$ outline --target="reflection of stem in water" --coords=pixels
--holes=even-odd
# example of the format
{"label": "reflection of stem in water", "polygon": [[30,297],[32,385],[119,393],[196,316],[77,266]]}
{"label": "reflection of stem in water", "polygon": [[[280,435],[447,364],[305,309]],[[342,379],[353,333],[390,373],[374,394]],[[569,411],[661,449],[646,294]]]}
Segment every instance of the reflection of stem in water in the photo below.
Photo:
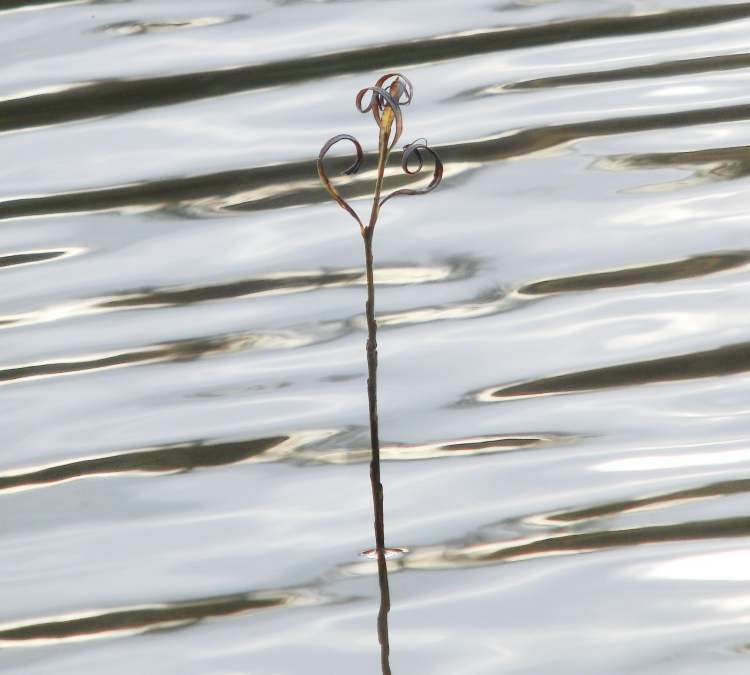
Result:
{"label": "reflection of stem in water", "polygon": [[388,621],[388,613],[390,609],[390,594],[389,590],[387,566],[384,549],[378,549],[378,572],[380,592],[380,606],[378,616],[378,637],[381,648],[381,667],[383,675],[391,675],[389,659],[390,648],[389,644]]}
{"label": "reflection of stem in water", "polygon": [[372,229],[368,228],[367,233],[363,234],[365,249],[367,280],[367,298],[366,309],[368,332],[366,347],[368,370],[368,378],[367,387],[368,393],[370,430],[372,454],[370,468],[370,474],[373,502],[375,535],[380,593],[380,607],[378,617],[378,637],[381,648],[381,664],[383,675],[390,675],[389,654],[388,615],[390,608],[390,599],[385,552],[383,489],[380,477],[380,455],[377,408],[377,342],[376,337],[377,325],[374,312],[374,291],[372,241]]}
{"label": "reflection of stem in water", "polygon": [[[353,174],[359,170],[364,157],[361,145],[354,137],[346,134],[337,135],[323,145],[317,163],[318,173],[325,187],[337,203],[358,221],[364,242],[367,286],[366,314],[368,333],[366,348],[368,371],[367,383],[371,445],[370,475],[373,501],[375,537],[380,591],[380,607],[378,617],[378,636],[381,647],[381,666],[384,675],[390,675],[389,654],[388,619],[390,600],[387,571],[383,507],[383,489],[380,476],[380,453],[377,406],[377,326],[374,303],[373,237],[381,206],[391,197],[401,194],[423,194],[435,188],[442,178],[443,168],[439,157],[421,139],[404,147],[401,168],[409,175],[419,173],[423,166],[423,152],[430,154],[434,160],[433,178],[426,187],[419,189],[402,188],[381,199],[386,167],[390,152],[402,134],[402,119],[401,106],[410,103],[413,93],[412,85],[404,76],[397,73],[389,73],[378,80],[375,85],[361,90],[356,97],[356,106],[362,112],[372,112],[379,129],[378,161],[376,182],[370,218],[367,226],[364,226],[358,215],[332,184],[326,173],[323,162],[325,156],[332,146],[342,140],[350,141],[354,145],[357,155],[356,162],[344,173]],[[413,170],[407,165],[413,156],[417,162],[417,168]],[[369,91],[371,95],[368,106],[363,106],[363,99]]]}

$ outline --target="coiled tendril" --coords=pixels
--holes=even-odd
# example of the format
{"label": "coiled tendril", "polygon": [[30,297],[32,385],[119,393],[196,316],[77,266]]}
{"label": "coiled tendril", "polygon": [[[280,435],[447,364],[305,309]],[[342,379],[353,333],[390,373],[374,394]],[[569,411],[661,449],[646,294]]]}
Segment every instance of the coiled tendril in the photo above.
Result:
{"label": "coiled tendril", "polygon": [[[404,147],[403,152],[401,166],[403,171],[409,175],[414,175],[419,173],[424,166],[423,161],[422,151],[429,153],[432,157],[434,161],[433,177],[428,185],[422,188],[413,189],[409,188],[403,188],[395,191],[381,200],[379,205],[381,206],[390,199],[398,195],[416,195],[427,194],[436,188],[442,180],[443,172],[443,164],[439,157],[432,148],[426,145],[425,139],[419,139]],[[409,167],[409,162],[412,156],[416,157],[418,164],[417,168],[412,171]]]}
{"label": "coiled tendril", "polygon": [[329,179],[324,166],[324,158],[327,153],[334,145],[340,141],[345,140],[351,141],[355,147],[356,153],[356,160],[349,168],[342,172],[345,175],[352,175],[357,173],[363,161],[364,155],[361,144],[355,137],[347,134],[340,134],[328,140],[323,146],[319,154],[317,162],[317,170],[320,178],[323,183],[325,188],[337,203],[354,217],[360,225],[360,229],[365,227],[355,211],[341,195]]}
{"label": "coiled tendril", "polygon": [[[348,140],[354,144],[357,156],[355,161],[343,174],[348,175],[356,174],[363,162],[363,152],[360,144],[352,135],[340,134],[329,139],[322,147],[317,162],[318,174],[325,188],[335,201],[359,222],[363,235],[374,230],[380,207],[391,198],[398,195],[410,195],[425,194],[435,189],[442,180],[443,164],[436,152],[428,146],[425,139],[420,139],[404,146],[401,164],[402,170],[408,175],[417,175],[424,167],[424,153],[430,154],[434,162],[433,177],[426,187],[415,189],[405,188],[397,190],[384,198],[380,198],[386,165],[391,151],[402,135],[403,129],[403,119],[402,106],[410,104],[413,98],[413,87],[409,79],[397,72],[382,75],[374,85],[360,90],[355,97],[356,109],[363,113],[371,112],[379,129],[378,165],[375,193],[369,224],[365,227],[359,216],[333,185],[325,170],[324,159],[329,150],[341,140]],[[411,169],[408,162],[413,159],[417,159],[417,169]],[[369,92],[369,99],[365,100]]]}

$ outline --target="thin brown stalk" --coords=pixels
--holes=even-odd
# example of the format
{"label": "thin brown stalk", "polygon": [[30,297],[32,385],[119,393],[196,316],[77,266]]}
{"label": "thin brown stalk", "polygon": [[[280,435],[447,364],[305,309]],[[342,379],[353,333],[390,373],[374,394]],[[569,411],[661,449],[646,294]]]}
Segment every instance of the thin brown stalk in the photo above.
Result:
{"label": "thin brown stalk", "polygon": [[[336,135],[325,143],[319,155],[317,169],[324,187],[339,205],[352,215],[359,224],[364,243],[367,287],[366,315],[368,334],[366,345],[368,372],[367,384],[371,449],[370,475],[373,504],[375,537],[380,593],[380,605],[377,624],[379,641],[381,648],[381,666],[383,675],[391,675],[389,655],[388,613],[390,609],[390,595],[388,581],[385,540],[383,489],[380,470],[380,451],[377,404],[377,323],[375,315],[375,296],[373,250],[373,237],[381,206],[393,196],[411,194],[424,194],[434,189],[442,179],[443,167],[438,155],[421,139],[404,147],[401,168],[409,175],[419,173],[423,167],[423,152],[430,154],[434,160],[433,178],[426,187],[416,189],[402,188],[381,199],[389,153],[402,134],[402,117],[401,106],[411,102],[413,94],[411,83],[404,76],[397,73],[390,73],[381,77],[374,86],[363,89],[357,94],[356,105],[360,112],[371,112],[379,128],[377,175],[369,223],[365,226],[355,211],[341,195],[328,177],[324,165],[324,156],[338,141],[347,140],[354,145],[357,157],[353,165],[343,173],[350,175],[356,173],[365,159],[361,146],[355,138],[347,134]],[[409,166],[409,159],[416,157],[419,166],[413,171]],[[362,104],[368,91],[371,95],[367,107]]]}
{"label": "thin brown stalk", "polygon": [[365,251],[367,282],[367,295],[366,310],[368,333],[366,348],[368,371],[367,389],[368,393],[370,435],[372,452],[370,467],[370,475],[374,515],[374,524],[380,595],[380,605],[378,617],[378,637],[381,649],[381,666],[383,675],[390,675],[389,653],[388,614],[390,607],[390,596],[388,580],[385,544],[383,488],[380,475],[380,454],[377,405],[377,323],[375,318],[372,237],[373,231],[370,227],[363,232]]}
{"label": "thin brown stalk", "polygon": [[382,675],[391,675],[390,660],[389,630],[388,623],[388,614],[390,610],[390,594],[388,580],[387,564],[384,550],[380,549],[378,552],[378,571],[380,594],[380,605],[377,624],[378,634],[378,638],[381,650],[381,665]]}

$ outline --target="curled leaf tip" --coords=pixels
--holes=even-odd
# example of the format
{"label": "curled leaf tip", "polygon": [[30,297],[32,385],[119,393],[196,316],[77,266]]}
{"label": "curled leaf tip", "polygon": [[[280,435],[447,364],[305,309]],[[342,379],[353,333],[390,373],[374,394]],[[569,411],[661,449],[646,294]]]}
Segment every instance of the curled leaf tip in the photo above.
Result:
{"label": "curled leaf tip", "polygon": [[328,140],[322,147],[317,160],[317,171],[321,181],[326,190],[338,204],[348,212],[359,224],[361,229],[363,226],[362,222],[354,210],[341,195],[332,183],[326,172],[324,161],[326,155],[334,145],[343,140],[349,141],[354,145],[356,153],[356,158],[353,164],[343,171],[343,175],[352,175],[357,173],[363,161],[364,157],[362,146],[356,138],[348,134],[339,134]]}
{"label": "curled leaf tip", "polygon": [[425,155],[430,155],[434,163],[432,179],[425,187],[416,189],[406,188],[397,190],[384,198],[380,199],[385,171],[390,152],[402,135],[403,127],[402,106],[410,104],[413,98],[413,85],[407,77],[397,72],[390,72],[380,77],[374,85],[361,89],[354,98],[357,111],[364,113],[371,112],[380,131],[377,176],[371,221],[366,228],[356,213],[333,185],[325,170],[324,159],[329,150],[339,141],[347,140],[355,146],[356,158],[353,164],[343,172],[346,176],[354,174],[361,168],[364,157],[361,145],[354,137],[347,134],[339,134],[326,142],[320,152],[317,162],[318,173],[325,188],[337,203],[356,219],[359,224],[363,234],[372,233],[376,222],[380,206],[394,196],[425,194],[435,189],[443,178],[443,164],[436,152],[428,146],[425,139],[421,138],[404,147],[401,164],[403,172],[409,175],[419,174],[424,167]]}
{"label": "curled leaf tip", "polygon": [[[364,88],[359,91],[355,99],[355,104],[358,110],[363,113],[371,112],[379,128],[384,129],[389,137],[392,124],[395,120],[395,131],[388,143],[388,151],[393,148],[401,136],[403,129],[403,120],[401,106],[409,104],[413,97],[413,86],[407,77],[399,73],[394,72],[385,74],[378,79],[374,86]],[[370,92],[370,96],[366,105],[364,103],[365,97]],[[385,111],[390,110],[390,114]]]}
{"label": "curled leaf tip", "polygon": [[[380,206],[393,197],[400,195],[419,195],[426,194],[432,191],[439,185],[442,180],[444,170],[442,161],[437,153],[427,145],[426,139],[420,138],[404,147],[401,164],[402,170],[409,175],[414,175],[419,173],[424,167],[424,158],[423,153],[427,153],[432,157],[434,162],[433,175],[428,185],[422,188],[404,188],[397,190],[385,197],[380,202]],[[409,165],[412,159],[416,159],[417,165],[415,169]]]}
{"label": "curled leaf tip", "polygon": [[[375,86],[380,88],[389,89],[394,86],[396,90],[392,92],[397,102],[401,105],[408,105],[411,101],[413,97],[413,86],[409,79],[401,73],[393,72],[382,76],[378,80]],[[388,82],[393,78],[393,82],[389,85]]]}

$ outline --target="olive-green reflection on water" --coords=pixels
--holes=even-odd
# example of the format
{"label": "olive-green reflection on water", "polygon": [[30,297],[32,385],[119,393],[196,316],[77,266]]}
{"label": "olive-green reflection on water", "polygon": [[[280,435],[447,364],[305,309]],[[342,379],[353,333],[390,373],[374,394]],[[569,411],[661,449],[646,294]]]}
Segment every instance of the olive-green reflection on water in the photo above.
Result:
{"label": "olive-green reflection on water", "polygon": [[254,439],[222,442],[214,441],[197,441],[189,443],[178,443],[157,447],[77,460],[36,468],[15,471],[11,473],[0,474],[0,491],[28,489],[61,483],[79,478],[131,473],[161,474],[188,471],[201,468],[217,467],[250,460],[290,440],[290,435]]}
{"label": "olive-green reflection on water", "polygon": [[548,514],[542,517],[544,521],[563,524],[570,524],[624,513],[642,509],[651,509],[655,507],[667,507],[675,504],[717,497],[746,494],[750,492],[750,478],[742,479],[719,481],[696,487],[670,491],[618,501]]}
{"label": "olive-green reflection on water", "polygon": [[428,63],[512,49],[531,47],[581,40],[692,28],[750,17],[750,3],[700,7],[639,15],[585,18],[525,27],[498,27],[445,36],[368,46],[364,48],[248,66],[141,79],[104,80],[89,84],[74,84],[62,91],[32,95],[0,102],[0,131],[30,128],[190,101],[198,99],[346,74]]}
{"label": "olive-green reflection on water", "polygon": [[43,9],[60,5],[95,4],[102,0],[0,0],[0,12],[11,12],[15,10],[21,10],[25,11],[35,9]]}
{"label": "olive-green reflection on water", "polygon": [[[365,284],[365,269],[353,269],[289,272],[216,284],[156,288],[134,293],[124,293],[114,297],[104,298],[94,304],[95,308],[110,309],[138,308],[152,306],[180,306],[194,303],[270,294],[303,292],[328,288],[338,288]],[[475,275],[479,265],[478,259],[469,257],[455,257],[435,266],[408,264],[397,266],[378,266],[375,271],[376,283],[380,285],[407,285],[459,280],[463,280]]]}
{"label": "olive-green reflection on water", "polygon": [[664,169],[672,168],[683,169],[692,172],[692,176],[667,183],[657,184],[635,189],[642,191],[663,191],[715,181],[737,180],[750,175],[750,146],[736,146],[688,151],[617,155],[597,160],[594,165],[598,168],[617,171],[623,170]]}
{"label": "olive-green reflection on water", "polygon": [[689,59],[684,59],[637,66],[538,78],[482,87],[459,93],[454,98],[459,100],[471,98],[480,98],[518,90],[530,90],[614,82],[626,80],[665,77],[727,70],[742,69],[750,66],[750,53],[738,53]]}
{"label": "olive-green reflection on water", "polygon": [[[200,217],[204,212],[214,215],[221,210],[252,211],[309,205],[327,201],[328,196],[316,177],[315,162],[311,159],[214,173],[138,182],[123,186],[86,189],[29,197],[11,198],[0,201],[0,220],[23,217],[106,211],[126,208],[139,208],[147,211],[160,210],[188,217]],[[445,180],[449,181],[456,175],[511,158],[519,158],[587,138],[728,122],[750,120],[750,103],[694,110],[638,115],[531,128],[477,140],[469,140],[435,146],[445,165]],[[371,172],[376,162],[376,152],[366,153],[360,176],[339,189],[347,200],[371,196]],[[395,172],[385,178],[384,191],[411,185],[423,179],[426,172],[415,177]],[[351,160],[333,157],[331,174],[343,171]],[[402,152],[393,150],[393,164],[401,162]]]}
{"label": "olive-green reflection on water", "polygon": [[[404,558],[388,561],[389,571],[410,570],[436,570],[523,562],[551,556],[590,554],[618,548],[686,542],[750,537],[750,517],[743,516],[682,522],[664,525],[649,525],[625,528],[601,529],[583,532],[574,532],[556,527],[540,532],[538,525],[530,529],[523,527],[523,521],[542,522],[546,516],[533,515],[521,520],[521,531],[514,537],[493,538],[481,530],[470,533],[458,541],[452,540],[447,543],[412,547]],[[371,574],[373,570],[371,563],[358,563],[345,566],[341,570],[348,574]],[[513,529],[512,524],[500,523],[501,530]]]}
{"label": "olive-green reflection on water", "polygon": [[[207,302],[264,296],[307,292],[325,289],[364,285],[365,273],[362,268],[289,271],[213,284],[197,284],[178,286],[165,286],[117,292],[105,296],[78,300],[68,304],[54,305],[14,315],[0,316],[0,328],[10,328],[67,319],[80,316],[119,311],[168,308]],[[469,256],[454,256],[430,265],[409,264],[378,266],[374,272],[377,285],[419,285],[439,282],[464,280],[476,276],[480,266],[480,259]],[[17,264],[25,264],[13,256]],[[24,255],[23,260],[30,261]]]}
{"label": "olive-green reflection on water", "polygon": [[23,252],[0,255],[0,268],[9,267],[39,263],[49,261],[68,256],[75,252],[74,248],[69,250],[51,250]]}
{"label": "olive-green reflection on water", "polygon": [[[191,360],[247,350],[290,349],[340,338],[359,329],[358,317],[275,331],[235,333],[176,341],[83,356],[0,367],[0,385],[33,379],[93,372],[111,368]],[[707,351],[548,377],[518,384],[497,387],[479,394],[482,400],[498,398],[581,391],[636,384],[697,378],[744,372],[750,368],[750,343],[741,343]],[[226,284],[188,288],[169,288],[96,300],[73,307],[72,315],[141,307],[175,305],[273,292],[288,292],[361,283],[361,272],[354,271],[335,274],[282,276],[278,278],[247,280]],[[738,251],[697,256],[678,261],[539,281],[520,287],[519,294],[531,296],[623,286],[641,283],[666,282],[726,271],[746,265],[750,260],[750,252]],[[502,294],[434,307],[409,309],[377,318],[384,328],[432,321],[481,317],[517,307],[518,303]],[[458,258],[433,273],[390,277],[393,282],[422,283],[429,281],[458,280],[474,274],[477,268],[475,260]],[[0,325],[9,328],[45,320],[46,313],[42,312],[0,319]],[[58,320],[66,313],[55,311]],[[388,267],[382,273],[388,278]]]}
{"label": "olive-green reflection on water", "polygon": [[576,554],[606,550],[611,548],[661,544],[673,542],[733,538],[750,536],[750,517],[735,517],[664,525],[656,525],[569,534],[559,534],[522,541],[486,541],[459,546],[449,547],[439,553],[431,564],[429,553],[421,560],[415,556],[415,567],[466,565],[482,565],[556,555]]}
{"label": "olive-green reflection on water", "polygon": [[255,591],[218,596],[194,600],[142,605],[110,610],[84,612],[10,624],[0,624],[0,648],[31,646],[42,643],[57,643],[110,637],[186,627],[208,619],[258,612],[275,608],[294,605],[306,606],[325,602],[326,598],[308,589],[283,589],[276,591]]}
{"label": "olive-green reflection on water", "polygon": [[[557,433],[520,433],[518,434],[502,434],[441,440],[412,444],[383,442],[381,449],[381,458],[385,461],[417,461],[476,456],[559,447],[572,444],[580,439],[577,435]],[[301,448],[289,458],[300,464],[345,464],[364,463],[370,461],[370,448],[337,443],[334,439],[327,444],[334,447],[318,448]]]}
{"label": "olive-green reflection on water", "polygon": [[669,262],[646,265],[543,280],[526,284],[519,289],[520,294],[535,295],[596,290],[648,283],[665,282],[692,278],[737,268],[750,264],[750,251],[734,251],[724,253],[706,254]]}
{"label": "olive-green reflection on water", "polygon": [[601,389],[731,375],[750,371],[750,341],[713,349],[673,356],[550,376],[524,382],[491,388],[480,393],[478,398],[485,401],[517,397],[583,392]]}
{"label": "olive-green reflection on water", "polygon": [[[157,475],[182,473],[199,469],[216,468],[246,462],[286,462],[299,466],[356,464],[370,462],[370,447],[354,446],[351,439],[362,434],[362,428],[342,429],[313,429],[294,431],[284,435],[248,439],[230,440],[209,439],[165,444],[153,447],[130,449],[112,453],[72,459],[0,473],[0,493],[43,488],[78,479],[130,475]],[[384,461],[422,461],[428,459],[444,459],[556,447],[573,443],[576,439],[574,435],[554,434],[500,434],[493,436],[443,440],[417,444],[382,444],[381,454]]]}
{"label": "olive-green reflection on water", "polygon": [[245,350],[293,348],[327,340],[354,329],[341,324],[334,326],[323,326],[319,332],[298,333],[292,330],[271,332],[251,332],[227,334],[215,337],[193,338],[97,354],[8,366],[0,369],[0,385],[43,378],[96,372],[107,369],[139,365],[187,361]]}

